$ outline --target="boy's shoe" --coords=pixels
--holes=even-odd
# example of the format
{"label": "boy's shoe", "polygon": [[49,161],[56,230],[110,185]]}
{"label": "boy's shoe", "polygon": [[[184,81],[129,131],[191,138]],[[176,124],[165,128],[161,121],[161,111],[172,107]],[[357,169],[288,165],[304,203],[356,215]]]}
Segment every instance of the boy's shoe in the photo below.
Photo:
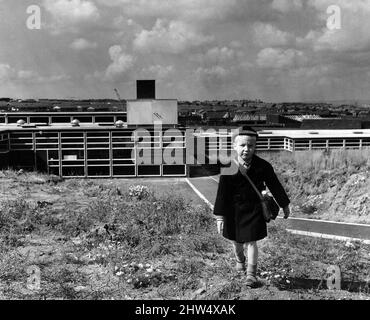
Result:
{"label": "boy's shoe", "polygon": [[258,286],[258,282],[257,278],[253,275],[249,275],[251,274],[247,275],[246,282],[246,286],[250,288],[256,288]]}
{"label": "boy's shoe", "polygon": [[244,271],[246,270],[245,263],[246,259],[245,257],[243,262],[239,262],[237,259],[236,264],[235,268],[236,270],[237,271]]}

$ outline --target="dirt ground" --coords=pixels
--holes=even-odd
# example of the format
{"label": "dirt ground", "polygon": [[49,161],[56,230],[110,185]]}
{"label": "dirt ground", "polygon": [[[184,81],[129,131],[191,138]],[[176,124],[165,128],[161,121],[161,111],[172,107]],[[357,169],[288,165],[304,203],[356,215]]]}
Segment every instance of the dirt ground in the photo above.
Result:
{"label": "dirt ground", "polygon": [[[246,273],[239,273],[234,270],[235,261],[229,243],[217,233],[210,210],[192,193],[187,184],[179,180],[172,183],[165,181],[152,182],[119,180],[77,180],[53,181],[44,175],[4,173],[0,176],[1,212],[0,299],[235,299],[239,300],[284,299],[343,299],[370,300],[370,246],[359,243],[350,243],[321,239],[308,238],[287,233],[279,221],[269,225],[269,236],[258,244],[260,252],[258,274],[260,286],[254,290],[245,286]],[[339,267],[341,274],[341,290],[328,290],[328,268],[333,265]],[[130,196],[130,185],[145,185],[155,193],[153,197]],[[158,213],[159,222],[150,219]],[[180,204],[180,197],[185,197],[184,205]],[[157,233],[155,226],[165,231]]]}

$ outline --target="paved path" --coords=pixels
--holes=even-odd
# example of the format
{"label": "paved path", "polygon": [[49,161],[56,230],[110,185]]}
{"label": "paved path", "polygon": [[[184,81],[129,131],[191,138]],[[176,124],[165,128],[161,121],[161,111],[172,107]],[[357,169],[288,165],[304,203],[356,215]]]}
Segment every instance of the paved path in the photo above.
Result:
{"label": "paved path", "polygon": [[[287,231],[288,230],[294,233],[319,237],[346,240],[356,239],[365,241],[365,242],[370,244],[370,225],[345,223],[330,221],[300,218],[290,217],[286,222]],[[213,209],[218,185],[218,176],[210,176],[208,177],[204,177],[188,178],[187,180],[192,188],[200,197],[204,197],[204,199]]]}

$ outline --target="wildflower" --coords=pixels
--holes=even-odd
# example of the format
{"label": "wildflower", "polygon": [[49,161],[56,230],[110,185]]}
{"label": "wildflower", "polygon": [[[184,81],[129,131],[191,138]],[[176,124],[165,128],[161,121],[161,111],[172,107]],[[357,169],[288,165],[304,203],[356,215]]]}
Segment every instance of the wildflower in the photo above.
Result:
{"label": "wildflower", "polygon": [[347,241],[345,245],[346,247],[355,248],[355,246],[352,242],[348,241]]}

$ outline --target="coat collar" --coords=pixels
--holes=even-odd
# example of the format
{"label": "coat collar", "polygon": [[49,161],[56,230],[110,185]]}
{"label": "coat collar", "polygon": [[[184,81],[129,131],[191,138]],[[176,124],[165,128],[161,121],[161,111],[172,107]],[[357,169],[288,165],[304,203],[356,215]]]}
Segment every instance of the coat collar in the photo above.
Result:
{"label": "coat collar", "polygon": [[[257,156],[254,154],[252,157],[250,164],[250,167],[249,167],[247,172],[249,172],[253,171],[257,160]],[[237,170],[234,175],[235,176],[239,175],[242,176],[242,174],[239,167],[240,165],[236,157],[234,160],[233,158],[234,163],[237,167]]]}

